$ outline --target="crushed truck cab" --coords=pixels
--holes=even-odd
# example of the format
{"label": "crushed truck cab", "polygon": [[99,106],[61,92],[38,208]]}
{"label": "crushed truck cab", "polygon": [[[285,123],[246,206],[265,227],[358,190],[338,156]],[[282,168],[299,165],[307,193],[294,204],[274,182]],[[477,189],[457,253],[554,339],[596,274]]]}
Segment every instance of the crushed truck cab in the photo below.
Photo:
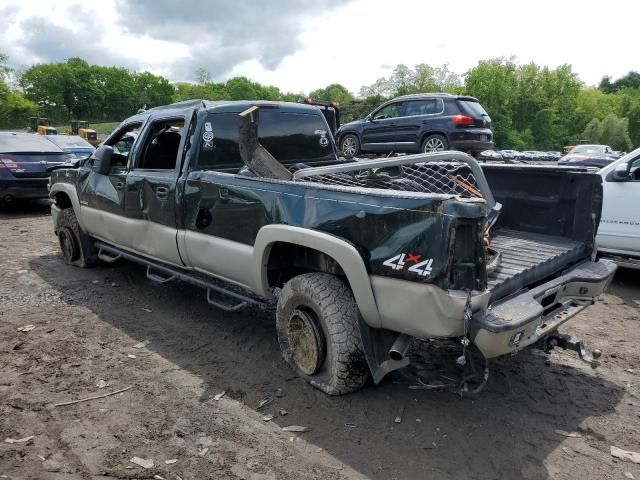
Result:
{"label": "crushed truck cab", "polygon": [[574,344],[556,335],[558,326],[595,301],[616,271],[612,262],[594,261],[594,242],[603,198],[600,176],[577,168],[494,165],[480,166],[472,157],[456,151],[359,161],[338,159],[331,130],[319,109],[309,105],[268,102],[221,102],[191,101],[148,110],[124,121],[90,159],[52,171],[50,190],[54,227],[66,262],[83,267],[125,259],[146,266],[149,280],[159,283],[181,280],[205,289],[208,303],[229,311],[277,300],[276,328],[283,357],[299,375],[328,394],[343,394],[360,388],[371,375],[376,383],[391,371],[409,364],[407,353],[415,339],[461,339],[461,369],[466,363],[469,350],[477,347],[484,360],[513,353],[533,344],[546,349]]}

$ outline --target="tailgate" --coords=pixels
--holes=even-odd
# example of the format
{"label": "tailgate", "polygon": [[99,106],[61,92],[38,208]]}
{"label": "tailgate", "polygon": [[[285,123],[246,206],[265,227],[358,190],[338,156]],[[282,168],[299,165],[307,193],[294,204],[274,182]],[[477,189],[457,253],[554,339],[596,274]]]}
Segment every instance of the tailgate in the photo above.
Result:
{"label": "tailgate", "polygon": [[559,274],[568,268],[590,257],[595,247],[595,238],[602,208],[602,189],[600,176],[587,170],[561,167],[506,165],[482,165],[483,171],[496,200],[502,204],[502,211],[492,230],[491,247],[502,255],[498,268],[487,276],[492,301],[498,300],[521,290],[531,288]]}

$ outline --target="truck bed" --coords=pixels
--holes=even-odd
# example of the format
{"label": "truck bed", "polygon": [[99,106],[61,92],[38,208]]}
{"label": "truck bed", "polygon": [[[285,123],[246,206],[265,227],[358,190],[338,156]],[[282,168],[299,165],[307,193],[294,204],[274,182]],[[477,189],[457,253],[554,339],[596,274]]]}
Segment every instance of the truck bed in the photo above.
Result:
{"label": "truck bed", "polygon": [[502,228],[492,236],[491,247],[502,254],[500,265],[488,275],[488,288],[492,291],[491,299],[496,300],[533,284],[551,275],[584,258],[585,252],[585,243],[566,238],[525,232]]}

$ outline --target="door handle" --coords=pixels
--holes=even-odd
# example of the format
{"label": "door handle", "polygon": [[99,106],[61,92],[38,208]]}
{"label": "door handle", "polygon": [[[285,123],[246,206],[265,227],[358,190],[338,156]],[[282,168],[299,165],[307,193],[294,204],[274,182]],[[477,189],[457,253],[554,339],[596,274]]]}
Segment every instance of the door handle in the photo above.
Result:
{"label": "door handle", "polygon": [[115,189],[119,191],[123,190],[124,184],[123,182],[119,182],[115,184]]}
{"label": "door handle", "polygon": [[163,200],[168,198],[170,193],[169,188],[161,186],[157,187],[155,191],[157,198]]}

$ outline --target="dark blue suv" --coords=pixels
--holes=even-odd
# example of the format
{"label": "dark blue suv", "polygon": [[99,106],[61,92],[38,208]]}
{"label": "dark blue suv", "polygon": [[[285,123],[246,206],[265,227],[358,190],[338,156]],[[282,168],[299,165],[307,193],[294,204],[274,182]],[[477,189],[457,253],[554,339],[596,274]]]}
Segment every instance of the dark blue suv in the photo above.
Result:
{"label": "dark blue suv", "polygon": [[342,125],[336,135],[336,142],[344,157],[351,158],[361,153],[378,153],[401,152],[406,153],[429,152],[448,150],[458,150],[476,155],[482,151],[493,148],[493,134],[490,128],[491,119],[476,98],[439,93],[427,93],[401,96],[382,104],[364,119]]}

